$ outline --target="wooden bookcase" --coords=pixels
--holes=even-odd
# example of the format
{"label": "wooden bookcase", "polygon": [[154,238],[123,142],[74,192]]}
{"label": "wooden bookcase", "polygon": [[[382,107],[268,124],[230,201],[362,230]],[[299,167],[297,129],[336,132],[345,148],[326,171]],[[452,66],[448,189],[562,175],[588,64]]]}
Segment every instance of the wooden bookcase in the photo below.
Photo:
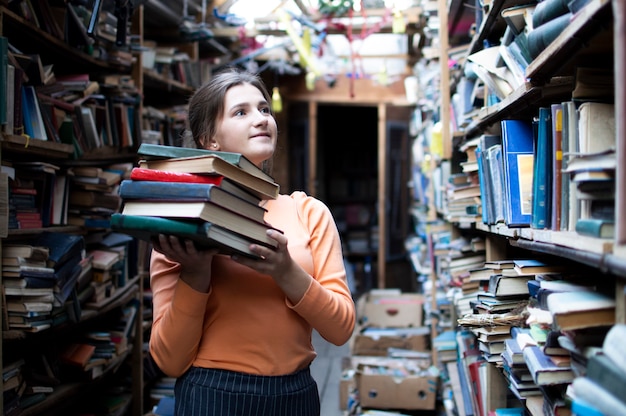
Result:
{"label": "wooden bookcase", "polygon": [[[63,325],[62,329],[54,327],[34,334],[16,330],[2,331],[2,341],[0,345],[0,359],[10,355],[16,357],[16,351],[41,349],[69,336],[74,332],[98,322],[111,313],[115,313],[133,298],[139,300],[133,343],[134,347],[107,368],[102,378],[86,383],[68,383],[57,386],[45,400],[26,409],[22,414],[56,414],[78,397],[98,397],[103,379],[124,376],[116,371],[123,365],[130,367],[132,407],[125,409],[125,414],[143,415],[147,400],[144,370],[145,353],[143,347],[146,330],[149,326],[143,319],[143,292],[147,279],[149,246],[142,242],[137,242],[137,273],[101,307],[97,310],[84,310],[79,322],[72,325]],[[143,108],[154,103],[150,97],[166,97],[167,101],[155,103],[160,108],[184,104],[194,89],[188,85],[144,68],[141,51],[132,52],[134,61],[129,65],[112,63],[72,47],[9,9],[6,1],[0,5],[0,34],[9,39],[9,43],[25,53],[38,54],[44,64],[52,64],[55,74],[89,73],[95,79],[101,75],[119,75],[131,80],[141,98],[137,103],[136,110],[141,117]],[[75,166],[89,166],[102,167],[115,163],[136,163],[136,149],[142,138],[138,129],[135,144],[127,147],[107,146],[86,152],[78,159],[73,158],[74,145],[33,139],[20,135],[0,134],[0,156],[3,162],[20,161],[47,162],[60,166],[64,169]],[[89,231],[77,226],[57,225],[56,226],[36,229],[10,229],[0,243],[28,240],[44,231],[51,231],[83,235]],[[144,28],[144,5],[139,5],[132,15],[130,31],[140,46],[143,42]],[[199,58],[198,42],[180,42],[176,46],[185,52],[196,62]],[[0,396],[0,411],[7,410]],[[170,42],[177,43],[174,37]]]}
{"label": "wooden bookcase", "polygon": [[[616,172],[615,197],[616,233],[614,239],[602,239],[582,236],[573,231],[556,231],[527,228],[510,228],[503,224],[485,225],[479,220],[475,225],[476,234],[485,236],[488,242],[487,260],[493,260],[492,248],[501,256],[503,244],[514,249],[521,249],[530,256],[547,255],[588,266],[597,271],[597,279],[616,288],[616,323],[626,323],[626,299],[624,295],[624,282],[626,278],[626,218],[624,213],[626,208],[626,170],[623,163],[626,157],[624,117],[626,109],[626,92],[622,83],[626,62],[626,47],[623,41],[625,33],[626,6],[619,0],[591,0],[551,44],[532,61],[526,71],[527,82],[497,104],[481,108],[464,130],[453,134],[468,140],[489,131],[503,119],[512,118],[524,118],[530,120],[538,107],[559,101],[564,97],[570,97],[574,85],[572,81],[577,67],[605,61],[613,68],[615,83],[614,100],[615,106],[617,167]],[[468,55],[483,48],[484,40],[499,40],[506,26],[499,14],[502,9],[524,3],[519,1],[496,0],[489,2],[488,10],[468,49]],[[443,99],[440,105],[443,125],[448,125],[451,121],[448,103]],[[537,412],[536,403],[528,401],[528,409],[533,415],[542,414],[542,408]],[[452,143],[452,134],[447,134],[443,139]],[[439,5],[446,7],[446,0],[439,0]],[[448,89],[445,93],[452,95],[456,91]],[[445,56],[446,51],[441,49],[441,56]],[[433,274],[432,279],[436,282],[437,276]]]}

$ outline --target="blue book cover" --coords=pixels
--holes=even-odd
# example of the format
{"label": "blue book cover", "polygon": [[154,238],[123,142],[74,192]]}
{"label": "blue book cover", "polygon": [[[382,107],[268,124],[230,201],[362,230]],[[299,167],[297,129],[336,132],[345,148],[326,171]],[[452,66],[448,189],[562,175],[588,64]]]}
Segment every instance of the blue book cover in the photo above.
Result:
{"label": "blue book cover", "polygon": [[478,172],[480,192],[480,197],[482,206],[481,219],[484,224],[489,224],[489,211],[490,207],[489,196],[487,192],[487,188],[485,174],[486,167],[485,166],[485,161],[483,157],[483,153],[480,145],[479,144],[475,150],[478,167]]}
{"label": "blue book cover", "polygon": [[258,222],[263,222],[266,210],[262,207],[245,200],[213,184],[191,183],[183,183],[152,181],[136,181],[127,179],[122,181],[120,185],[119,192],[120,197],[124,200],[150,200],[173,201],[209,201],[214,204],[236,212]]}
{"label": "blue book cover", "polygon": [[51,232],[46,231],[39,235],[32,244],[39,246],[49,247],[48,267],[54,267],[57,271],[62,267],[65,262],[73,258],[81,258],[82,252],[85,248],[85,242],[82,235],[76,235],[59,232]]}
{"label": "blue book cover", "polygon": [[526,227],[530,225],[532,213],[533,178],[534,148],[532,123],[522,120],[501,120],[503,151],[503,163],[505,183],[505,212],[506,216],[505,221],[509,227]]}
{"label": "blue book cover", "polygon": [[481,199],[484,198],[483,207],[483,218],[484,220],[485,211],[487,211],[487,222],[483,221],[486,224],[496,224],[496,215],[495,210],[496,206],[494,198],[493,185],[491,167],[489,156],[492,148],[497,145],[501,145],[501,139],[500,135],[488,134],[484,134],[480,136],[478,148],[480,148],[484,181],[481,178],[481,186],[484,186],[484,193],[481,188]]}
{"label": "blue book cover", "polygon": [[542,350],[540,346],[532,345],[524,348],[523,353],[525,360],[534,381],[537,385],[548,385],[565,384],[569,383],[575,378],[574,373],[571,367],[565,367],[555,364]]}
{"label": "blue book cover", "polygon": [[537,123],[536,148],[534,166],[534,171],[532,193],[532,216],[531,227],[537,229],[550,229],[551,217],[552,159],[551,108],[546,107],[540,107]]}

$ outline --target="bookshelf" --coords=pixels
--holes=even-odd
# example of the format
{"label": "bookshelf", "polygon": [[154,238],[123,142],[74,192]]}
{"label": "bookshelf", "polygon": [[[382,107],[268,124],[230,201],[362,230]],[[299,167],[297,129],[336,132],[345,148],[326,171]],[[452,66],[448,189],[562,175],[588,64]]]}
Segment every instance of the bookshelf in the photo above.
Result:
{"label": "bookshelf", "polygon": [[[58,168],[64,175],[74,168],[89,167],[132,166],[136,161],[136,150],[142,139],[141,130],[150,127],[143,119],[143,106],[155,104],[165,111],[174,104],[184,103],[193,91],[193,85],[144,69],[141,44],[144,36],[144,5],[139,5],[129,20],[126,45],[116,46],[95,36],[94,48],[78,47],[76,42],[43,26],[43,20],[34,21],[21,15],[17,2],[3,2],[0,8],[0,32],[19,53],[36,56],[57,77],[80,72],[99,82],[100,92],[107,98],[116,97],[116,103],[128,113],[128,120],[122,124],[135,126],[135,130],[129,130],[131,142],[111,141],[95,148],[83,148],[80,156],[76,154],[76,143],[55,140],[51,137],[26,137],[18,131],[3,130],[0,136],[0,155],[4,165],[45,162]],[[79,320],[33,333],[9,328],[5,314],[2,319],[3,325],[0,358],[8,360],[20,355],[21,351],[28,351],[29,355],[52,354],[61,341],[80,334],[83,330],[96,329],[134,300],[143,300],[149,249],[146,244],[135,240],[127,246],[126,258],[131,264],[132,273],[116,288],[112,295],[101,301],[94,301],[90,308],[83,308]],[[24,410],[21,414],[59,414],[79,396],[86,398],[102,396],[111,384],[121,385],[125,375],[130,380],[124,414],[143,415],[146,402],[144,371],[144,335],[149,328],[144,321],[143,303],[139,301],[130,348],[102,367],[102,374],[92,381],[76,383],[66,379],[41,401]],[[51,227],[17,228],[7,226],[8,215],[4,214],[1,244],[30,241],[46,231],[65,234],[80,235],[94,244],[108,231],[71,225],[63,220]],[[198,42],[181,42],[174,36],[169,39],[170,43],[178,43],[180,49],[185,50],[192,61],[199,61]],[[74,109],[85,109],[92,101],[80,101],[60,107],[70,119]],[[34,2],[54,7],[56,12],[67,13],[67,1],[55,2]],[[0,399],[0,408],[4,412],[10,410],[6,395]],[[73,130],[74,137],[85,133],[81,126]],[[110,5],[104,4],[101,13],[110,9]],[[97,133],[101,140],[105,137],[100,129]],[[156,99],[161,97],[168,97],[166,101]]]}
{"label": "bookshelf", "polygon": [[[618,80],[624,72],[624,46],[620,40],[624,30],[625,8],[621,1],[601,0],[590,0],[587,5],[576,13],[570,23],[545,49],[530,62],[525,72],[526,82],[504,98],[495,103],[476,108],[468,122],[451,135],[462,138],[461,144],[481,135],[496,132],[502,119],[520,119],[531,120],[536,116],[538,108],[572,99],[572,94],[577,84],[577,68],[591,65],[597,68],[607,69],[615,76],[614,97],[616,124],[616,157],[618,161],[624,160],[623,131],[624,98],[625,94]],[[626,323],[624,291],[624,281],[626,277],[626,252],[623,248],[626,226],[624,222],[623,211],[626,194],[623,184],[624,171],[619,162],[615,174],[616,178],[614,200],[616,231],[614,238],[597,238],[578,234],[575,230],[562,228],[558,230],[509,227],[503,223],[487,225],[479,219],[470,227],[473,234],[485,237],[487,241],[487,260],[499,258],[504,255],[520,255],[532,257],[545,257],[564,262],[573,262],[587,268],[593,273],[595,281],[616,293],[615,323],[620,324]],[[528,2],[506,1],[491,1],[467,49],[468,56],[484,48],[486,43],[498,44],[507,26],[499,13],[504,9]],[[525,409],[532,414],[545,414],[544,398],[534,397],[525,401]],[[441,105],[442,123],[451,123],[451,115],[443,109],[443,99]],[[457,93],[453,82],[449,94]],[[433,276],[434,282],[439,277]]]}

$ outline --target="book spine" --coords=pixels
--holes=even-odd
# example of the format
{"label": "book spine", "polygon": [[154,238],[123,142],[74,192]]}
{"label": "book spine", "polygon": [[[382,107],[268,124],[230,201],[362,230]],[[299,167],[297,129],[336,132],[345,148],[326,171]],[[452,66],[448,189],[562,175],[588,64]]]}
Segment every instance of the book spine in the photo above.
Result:
{"label": "book spine", "polygon": [[213,176],[205,175],[201,175],[189,173],[181,173],[141,168],[132,168],[130,176],[130,180],[141,181],[175,182],[180,183],[200,183],[220,185],[220,184],[224,176],[211,175]]}
{"label": "book spine", "polygon": [[562,104],[552,104],[551,108],[552,130],[552,153],[553,157],[552,176],[552,190],[551,213],[551,229],[556,231],[560,230],[561,226],[562,182],[562,161],[563,157],[562,152],[563,129],[562,118]]}
{"label": "book spine", "polygon": [[550,109],[546,107],[540,107],[537,128],[537,132],[536,149],[534,163],[532,209],[531,227],[537,229],[550,228],[550,218],[548,214],[550,211],[551,197],[550,193],[551,189],[551,146],[551,124]]}
{"label": "book spine", "polygon": [[212,188],[216,185],[211,184],[181,183],[150,181],[142,181],[124,180],[120,185],[119,194],[124,199],[172,199],[176,200],[185,199],[210,200]]}

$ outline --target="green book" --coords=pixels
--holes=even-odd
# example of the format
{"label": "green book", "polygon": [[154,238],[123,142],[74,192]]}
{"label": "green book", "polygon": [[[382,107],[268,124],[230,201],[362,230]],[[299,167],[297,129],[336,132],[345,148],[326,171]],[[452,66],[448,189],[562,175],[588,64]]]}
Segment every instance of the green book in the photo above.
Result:
{"label": "green book", "polygon": [[588,236],[599,238],[613,238],[615,234],[615,222],[611,220],[596,218],[581,218],[576,221],[575,230],[578,234]]}
{"label": "green book", "polygon": [[223,255],[239,254],[255,258],[259,257],[248,248],[252,241],[227,229],[208,222],[204,222],[177,220],[161,217],[130,215],[116,213],[111,215],[111,229],[120,232],[125,233],[142,240],[148,241],[160,234],[175,235],[185,239],[193,240],[199,248],[218,248]]}
{"label": "green book", "polygon": [[174,158],[199,156],[204,155],[216,155],[230,163],[240,167],[242,169],[256,176],[271,182],[275,182],[273,178],[255,165],[243,155],[239,153],[219,151],[213,151],[205,149],[191,148],[153,144],[147,143],[142,143],[138,149],[137,154],[141,157],[148,160]]}

